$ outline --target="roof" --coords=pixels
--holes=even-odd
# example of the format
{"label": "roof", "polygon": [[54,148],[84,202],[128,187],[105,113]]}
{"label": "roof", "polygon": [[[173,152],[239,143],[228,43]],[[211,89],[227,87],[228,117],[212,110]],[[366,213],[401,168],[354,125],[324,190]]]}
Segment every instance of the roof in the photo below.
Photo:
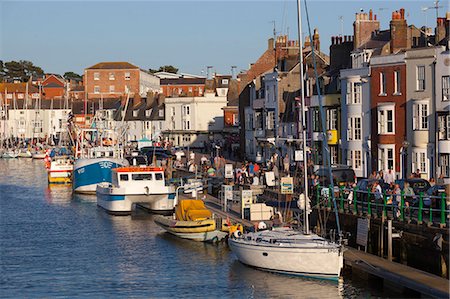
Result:
{"label": "roof", "polygon": [[[25,93],[27,88],[27,83],[0,83],[0,92],[4,94],[7,90],[8,93],[15,93],[13,92],[21,93]],[[35,93],[39,92],[38,88],[33,85],[29,84],[28,85],[28,92],[31,93]]]}
{"label": "roof", "polygon": [[389,43],[391,38],[391,34],[390,30],[382,30],[384,31],[379,31],[377,34],[372,36],[368,41],[361,45],[358,49],[362,50],[363,49],[375,49],[382,48],[385,44]]}
{"label": "roof", "polygon": [[160,85],[191,85],[189,84],[195,85],[193,84],[197,85],[201,84],[204,85],[206,80],[205,78],[162,78],[164,79],[160,79]]}
{"label": "roof", "polygon": [[139,69],[139,67],[127,62],[101,62],[87,68],[88,69]]}
{"label": "roof", "polygon": [[64,86],[62,86],[53,82],[48,84],[47,83],[44,87],[43,85],[44,90],[46,88],[64,88]]}

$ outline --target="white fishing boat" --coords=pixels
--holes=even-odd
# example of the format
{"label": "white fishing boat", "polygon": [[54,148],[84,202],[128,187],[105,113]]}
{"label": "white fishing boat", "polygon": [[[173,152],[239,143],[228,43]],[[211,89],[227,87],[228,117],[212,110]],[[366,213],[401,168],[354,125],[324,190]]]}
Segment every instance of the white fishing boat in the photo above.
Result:
{"label": "white fishing boat", "polygon": [[112,169],[112,183],[107,182],[99,183],[96,188],[97,198],[97,205],[104,209],[110,214],[123,215],[127,215],[131,214],[134,204],[145,204],[146,208],[155,213],[164,214],[171,214],[174,208],[175,192],[175,186],[166,184],[164,174],[164,169],[159,167],[149,167],[132,166],[128,167],[121,167]]}
{"label": "white fishing boat", "polygon": [[48,163],[46,164],[48,177],[48,184],[69,184],[72,182],[73,162],[69,156],[63,155],[61,156],[55,156],[45,161]]}
{"label": "white fishing boat", "polygon": [[341,246],[333,242],[327,240],[314,234],[307,234],[288,228],[275,228],[272,230],[265,230],[253,233],[248,233],[243,235],[235,234],[228,240],[228,244],[233,252],[242,263],[266,271],[324,279],[336,280],[340,277],[340,272],[343,266],[343,251]]}

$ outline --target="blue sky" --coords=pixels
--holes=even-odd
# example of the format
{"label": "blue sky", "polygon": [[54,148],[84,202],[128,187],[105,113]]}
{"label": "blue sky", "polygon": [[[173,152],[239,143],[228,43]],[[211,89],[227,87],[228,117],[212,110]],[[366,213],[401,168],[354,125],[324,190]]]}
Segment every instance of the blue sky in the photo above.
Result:
{"label": "blue sky", "polygon": [[[10,1],[0,0],[0,59],[6,61],[23,59],[32,61],[47,72],[60,73],[71,70],[81,74],[83,69],[100,61],[128,61],[146,69],[168,64],[176,66],[183,72],[199,74],[211,64],[218,73],[229,73],[232,65],[238,66],[238,70],[247,69],[267,48],[267,39],[273,35],[273,20],[278,33],[289,33],[291,39],[297,39],[296,2],[292,0],[264,1],[116,1]],[[391,12],[402,7],[406,9],[408,24],[424,25],[427,18],[428,26],[435,25],[435,10],[428,10],[425,14],[420,8],[434,5],[434,1],[328,1],[308,0],[311,26],[319,29],[322,50],[327,53],[331,36],[341,34],[341,22],[338,16],[343,16],[344,34],[352,35],[354,14],[361,9],[368,11],[371,7],[379,17],[382,29],[388,28]],[[449,6],[440,9],[440,16],[444,15]],[[304,32],[307,20],[303,17]],[[442,1],[442,6],[449,5]]]}

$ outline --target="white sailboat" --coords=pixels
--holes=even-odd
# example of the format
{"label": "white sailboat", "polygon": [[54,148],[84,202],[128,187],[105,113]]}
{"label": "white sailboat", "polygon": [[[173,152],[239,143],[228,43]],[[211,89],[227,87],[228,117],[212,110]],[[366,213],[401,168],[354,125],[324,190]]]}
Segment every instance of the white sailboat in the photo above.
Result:
{"label": "white sailboat", "polygon": [[[304,206],[304,232],[298,231],[291,228],[277,228],[248,233],[243,235],[236,233],[229,238],[228,243],[232,251],[242,263],[263,270],[293,275],[305,276],[314,278],[338,280],[343,264],[343,247],[337,243],[329,241],[309,231],[307,200],[303,200]],[[303,155],[304,169],[307,169],[305,117],[305,104],[302,45],[300,0],[297,0],[298,12],[298,23],[300,59],[300,73],[302,108],[300,127],[302,133]],[[304,198],[308,198],[307,176],[304,173]],[[338,225],[338,232],[340,232],[339,223]]]}

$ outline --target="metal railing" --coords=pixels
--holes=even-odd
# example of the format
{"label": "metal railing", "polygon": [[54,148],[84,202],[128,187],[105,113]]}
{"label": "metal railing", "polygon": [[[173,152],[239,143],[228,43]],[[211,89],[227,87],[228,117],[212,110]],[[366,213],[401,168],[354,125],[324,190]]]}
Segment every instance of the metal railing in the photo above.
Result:
{"label": "metal railing", "polygon": [[397,221],[420,224],[424,223],[441,227],[449,226],[450,216],[450,199],[443,193],[439,196],[431,196],[422,192],[417,195],[408,195],[401,191],[401,194],[390,194],[385,191],[382,193],[347,188],[341,187],[333,190],[329,187],[317,186],[311,195],[311,202],[315,207],[333,210],[333,205],[330,194],[334,192],[337,204],[337,209],[342,213],[349,213],[356,215],[378,218],[392,219]]}

